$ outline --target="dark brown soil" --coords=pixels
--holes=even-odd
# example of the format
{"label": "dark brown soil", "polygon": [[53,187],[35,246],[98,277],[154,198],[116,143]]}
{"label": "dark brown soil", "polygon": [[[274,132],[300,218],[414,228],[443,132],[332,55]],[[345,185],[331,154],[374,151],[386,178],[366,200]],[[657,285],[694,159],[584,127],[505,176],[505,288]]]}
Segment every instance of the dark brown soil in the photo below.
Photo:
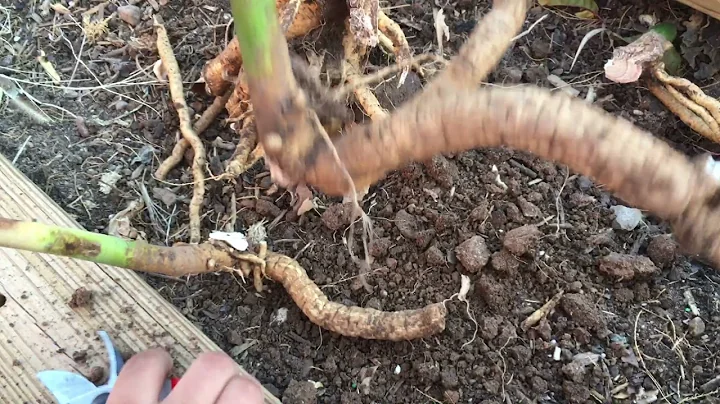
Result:
{"label": "dark brown soil", "polygon": [[[448,302],[447,328],[442,334],[420,341],[393,343],[341,338],[309,322],[279,285],[268,283],[263,295],[227,273],[179,280],[148,276],[148,282],[274,393],[288,402],[357,403],[619,402],[641,400],[717,402],[720,340],[719,273],[679,253],[667,225],[647,214],[637,228],[629,232],[613,228],[613,205],[622,203],[586,177],[523,152],[500,148],[469,151],[402,168],[371,188],[362,205],[373,219],[378,240],[371,249],[374,260],[364,288],[346,247],[348,224],[338,200],[319,196],[323,206],[298,218],[285,213],[291,209],[290,194],[280,191],[267,196],[270,180],[260,163],[241,177],[236,186],[209,180],[204,209],[204,230],[221,229],[228,221],[232,196],[238,197],[236,230],[242,231],[263,218],[280,220],[268,229],[270,249],[296,257],[331,300],[347,304],[389,310],[412,309],[449,298],[460,289],[461,274],[470,275],[469,307],[456,300]],[[16,55],[0,54],[0,73],[19,80],[23,90],[44,103],[42,109],[58,121],[45,129],[9,106],[0,111],[0,153],[16,161],[17,166],[86,228],[106,233],[109,219],[145,191],[154,204],[155,223],[146,209],[132,220],[133,226],[150,241],[161,244],[187,241],[187,213],[191,176],[187,161],[172,172],[166,184],[153,180],[151,174],[174,145],[178,121],[165,85],[153,82],[152,65],[157,59],[148,17],[133,29],[116,17],[109,20],[108,34],[96,44],[84,43],[81,30],[65,17],[42,16],[37,2],[14,0],[2,8],[9,13],[10,34],[2,34],[2,45],[15,46]],[[563,11],[533,8],[524,28],[547,13],[548,17],[514,45],[488,81],[499,84],[530,83],[550,88],[547,76],[554,73],[573,85],[583,98],[593,88],[598,105],[649,130],[691,155],[719,149],[692,132],[641,86],[612,84],[603,78],[602,67],[618,43],[607,36],[591,38],[571,72],[569,67],[584,34],[602,25],[620,35],[633,36],[646,28],[638,21],[641,14],[655,15],[660,21],[673,21],[682,31],[693,11],[677,2],[599,1],[602,22],[582,21]],[[229,13],[224,0],[177,0],[160,7],[187,84],[197,79],[204,63],[222,50]],[[395,2],[388,14],[400,23],[416,53],[436,50],[431,0]],[[489,5],[484,1],[459,0],[442,5],[451,31],[450,51],[457,50]],[[231,131],[219,122],[204,133],[211,170],[218,175],[232,150],[211,146],[212,140],[236,141]],[[382,103],[391,108],[422,87],[420,77],[414,76],[399,92],[392,81],[375,88]],[[564,296],[550,315],[524,333],[519,324],[562,289]],[[67,91],[53,85],[34,58],[42,49],[65,81],[76,71]],[[198,115],[213,101],[186,85],[188,103]],[[321,52],[323,48],[312,35],[293,44],[296,50]],[[684,74],[713,94],[717,77],[698,80],[690,69]],[[370,62],[378,68],[392,62],[380,50],[374,50]],[[685,296],[694,296],[700,316],[694,316]],[[99,4],[94,0],[76,2],[73,11]],[[325,56],[326,63],[337,63],[338,51]],[[100,182],[114,182],[105,194]],[[157,12],[142,1],[146,15]],[[495,165],[507,191],[496,180]],[[60,107],[83,118],[82,124]],[[716,30],[720,24],[714,20],[707,29]],[[707,70],[710,58],[700,55]]]}

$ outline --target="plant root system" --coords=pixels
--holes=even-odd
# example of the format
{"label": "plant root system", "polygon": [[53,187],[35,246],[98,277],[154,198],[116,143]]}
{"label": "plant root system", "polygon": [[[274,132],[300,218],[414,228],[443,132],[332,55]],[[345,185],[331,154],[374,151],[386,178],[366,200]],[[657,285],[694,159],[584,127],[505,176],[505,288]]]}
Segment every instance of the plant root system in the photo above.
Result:
{"label": "plant root system", "polygon": [[385,312],[369,308],[351,307],[330,301],[310,278],[298,262],[286,256],[268,251],[264,240],[252,246],[257,252],[239,252],[223,242],[214,240],[200,244],[177,244],[171,247],[156,246],[143,241],[130,241],[117,237],[38,223],[0,218],[0,246],[64,256],[146,272],[176,277],[216,272],[241,272],[243,276],[253,275],[255,289],[262,292],[262,278],[267,277],[282,284],[292,298],[311,321],[322,327],[345,336],[394,341],[409,340],[427,337],[443,331],[445,327],[446,308],[441,302],[420,309],[391,312]]}
{"label": "plant root system", "polygon": [[[206,90],[209,94],[217,96],[224,94],[233,84],[239,73],[242,66],[242,57],[237,38],[233,38],[225,49],[217,56],[206,64],[202,74],[206,84]],[[302,2],[298,0],[277,0],[276,5],[280,19],[281,27],[288,39],[304,36],[322,24],[323,20],[323,10],[317,2]]]}
{"label": "plant root system", "polygon": [[204,169],[206,161],[206,153],[202,142],[192,126],[191,119],[184,96],[181,73],[165,28],[162,23],[156,19],[154,23],[157,34],[157,46],[160,57],[167,72],[171,98],[179,116],[180,130],[184,139],[192,148],[194,152],[192,172],[193,170],[194,188],[193,195],[189,205],[190,229],[190,243],[199,243],[201,236],[201,229],[200,210],[203,203],[205,188],[205,180]]}

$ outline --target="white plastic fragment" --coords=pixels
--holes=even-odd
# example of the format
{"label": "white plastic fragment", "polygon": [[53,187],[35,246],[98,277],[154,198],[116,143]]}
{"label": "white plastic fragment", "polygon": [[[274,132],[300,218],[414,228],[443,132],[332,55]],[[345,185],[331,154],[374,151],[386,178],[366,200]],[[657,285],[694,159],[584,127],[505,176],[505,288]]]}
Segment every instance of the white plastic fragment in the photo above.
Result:
{"label": "white plastic fragment", "polygon": [[630,231],[636,228],[642,218],[642,212],[638,209],[620,205],[616,205],[611,207],[616,216],[613,222],[614,227],[618,228],[623,230]]}
{"label": "white plastic fragment", "polygon": [[401,373],[401,367],[400,365],[396,365],[396,366],[394,370],[394,374],[397,375]]}
{"label": "white plastic fragment", "polygon": [[553,360],[556,361],[560,361],[561,357],[561,348],[558,346],[556,346],[553,353]]}
{"label": "white plastic fragment", "polygon": [[235,249],[239,251],[246,251],[249,246],[249,243],[244,234],[239,232],[225,232],[215,231],[210,233],[209,238],[213,240],[217,240],[224,241]]}

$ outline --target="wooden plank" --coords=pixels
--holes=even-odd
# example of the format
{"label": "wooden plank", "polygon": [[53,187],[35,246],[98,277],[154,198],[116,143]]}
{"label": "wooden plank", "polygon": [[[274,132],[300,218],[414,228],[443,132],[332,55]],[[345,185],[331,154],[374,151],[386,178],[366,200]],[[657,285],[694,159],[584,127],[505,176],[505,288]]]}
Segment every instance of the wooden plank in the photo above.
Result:
{"label": "wooden plank", "polygon": [[714,18],[720,20],[720,0],[677,0],[677,1],[713,17]]}
{"label": "wooden plank", "polygon": [[[100,366],[107,370],[106,353],[96,331],[105,330],[124,354],[133,353],[159,346],[166,348],[174,358],[176,374],[182,374],[199,354],[206,351],[220,351],[219,347],[214,343],[136,274],[128,270],[67,258],[4,248],[0,248],[0,292],[5,299],[0,311],[0,403],[51,403],[55,400],[34,375],[41,370],[58,369],[79,372],[87,377],[93,367]],[[6,158],[0,155],[0,216],[20,220],[31,220],[68,227],[81,227],[27,178],[14,168]],[[67,302],[80,286],[92,292],[92,299],[89,305],[71,309]],[[277,404],[281,402],[265,390],[265,402]]]}

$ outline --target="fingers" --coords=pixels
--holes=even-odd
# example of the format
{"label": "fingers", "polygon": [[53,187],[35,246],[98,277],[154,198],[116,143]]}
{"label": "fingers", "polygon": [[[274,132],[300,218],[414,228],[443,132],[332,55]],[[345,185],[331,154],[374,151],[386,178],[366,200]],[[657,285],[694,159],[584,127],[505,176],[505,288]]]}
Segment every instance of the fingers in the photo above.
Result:
{"label": "fingers", "polygon": [[216,404],[263,404],[263,396],[261,388],[258,382],[248,377],[241,376],[238,374],[230,380],[217,401]]}
{"label": "fingers", "polygon": [[172,368],[172,359],[166,351],[156,348],[139,353],[131,357],[121,370],[112,392],[108,398],[107,404],[157,404],[163,384]]}
{"label": "fingers", "polygon": [[[262,402],[262,395],[259,385],[252,380],[240,376],[238,365],[228,356],[221,352],[203,353],[189,368],[163,404],[195,404],[218,403],[221,397],[225,400],[220,403],[242,403],[253,404]],[[259,393],[260,401],[255,400]],[[253,383],[257,391],[252,389]]]}

